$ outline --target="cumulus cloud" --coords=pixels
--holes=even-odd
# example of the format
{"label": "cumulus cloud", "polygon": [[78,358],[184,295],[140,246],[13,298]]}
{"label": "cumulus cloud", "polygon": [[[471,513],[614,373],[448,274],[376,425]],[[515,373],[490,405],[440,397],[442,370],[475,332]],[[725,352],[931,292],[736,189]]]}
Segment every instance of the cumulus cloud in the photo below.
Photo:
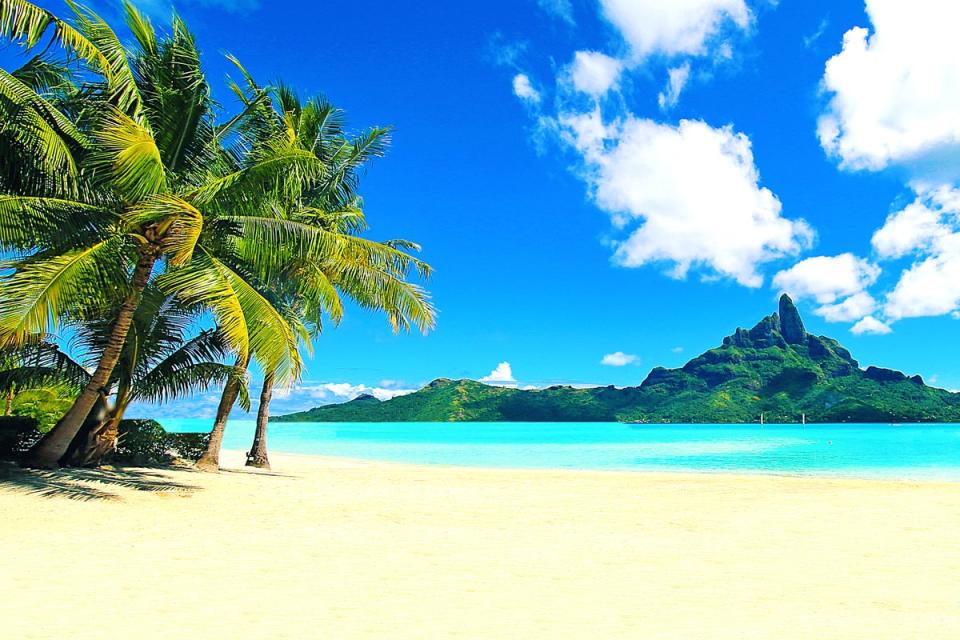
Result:
{"label": "cumulus cloud", "polygon": [[907,163],[922,175],[929,173],[960,175],[960,117],[960,57],[950,44],[956,41],[956,26],[960,21],[960,3],[937,0],[866,0],[866,8],[873,30],[857,26],[845,34],[841,51],[827,62],[822,85],[829,96],[829,103],[818,124],[818,135],[824,149],[839,159],[841,166],[852,169],[879,170],[892,164]]}
{"label": "cumulus cloud", "polygon": [[689,77],[691,67],[689,61],[680,66],[672,68],[668,70],[668,82],[666,87],[658,96],[658,104],[663,111],[676,105]]}
{"label": "cumulus cloud", "polygon": [[526,74],[521,73],[514,76],[513,83],[513,91],[516,96],[523,100],[538,103],[541,98],[540,93],[533,87],[529,78]]}
{"label": "cumulus cloud", "polygon": [[892,291],[887,296],[883,311],[891,321],[908,317],[933,316],[956,312],[960,307],[960,190],[948,187],[923,190],[917,186],[919,191],[914,202],[889,216],[882,227],[874,233],[872,243],[879,256],[890,259],[909,256],[913,258],[913,264],[903,272]]}
{"label": "cumulus cloud", "polygon": [[864,291],[850,296],[842,301],[834,304],[825,304],[815,309],[815,313],[830,322],[851,322],[863,318],[877,309],[877,301],[868,293]]}
{"label": "cumulus cloud", "polygon": [[822,305],[815,309],[815,313],[830,322],[850,322],[861,319],[875,311],[877,307],[877,301],[868,293],[865,291],[852,295],[839,303]]}
{"label": "cumulus cloud", "polygon": [[503,386],[509,386],[516,385],[517,382],[513,375],[510,363],[505,361],[498,364],[496,368],[489,374],[479,379],[479,381],[484,383]]}
{"label": "cumulus cloud", "polygon": [[848,253],[835,256],[819,256],[806,259],[775,275],[773,281],[774,286],[796,298],[814,298],[819,304],[832,304],[839,298],[860,293],[875,282],[880,274],[880,268],[866,260]]}
{"label": "cumulus cloud", "polygon": [[867,334],[880,335],[885,335],[893,332],[889,325],[879,320],[872,316],[867,316],[862,319],[851,328],[851,332],[857,335]]}
{"label": "cumulus cloud", "polygon": [[655,53],[670,55],[701,55],[707,52],[708,44],[730,24],[737,29],[745,29],[751,24],[751,14],[743,0],[660,0],[600,0],[604,14],[610,22],[616,26],[630,46],[634,56],[640,59]]}
{"label": "cumulus cloud", "polygon": [[954,312],[960,307],[960,234],[954,233],[939,241],[935,250],[930,254],[904,271],[893,290],[888,294],[885,307],[886,314],[892,319],[941,315]]}
{"label": "cumulus cloud", "polygon": [[621,351],[618,351],[613,353],[604,355],[600,363],[607,366],[621,367],[635,363],[639,360],[638,356],[631,354],[627,354]]}
{"label": "cumulus cloud", "polygon": [[938,242],[946,238],[955,231],[960,213],[960,191],[946,186],[930,189],[918,186],[917,198],[903,209],[888,216],[883,226],[875,232],[872,238],[872,245],[881,258],[897,258],[920,251],[929,251],[934,250]]}
{"label": "cumulus cloud", "polygon": [[595,97],[602,96],[617,84],[622,68],[622,63],[618,60],[600,52],[592,51],[577,51],[569,71],[571,80],[575,89]]}
{"label": "cumulus cloud", "polygon": [[714,128],[701,121],[683,120],[675,126],[629,116],[606,125],[597,109],[590,113],[561,115],[558,122],[565,140],[584,157],[584,174],[596,203],[611,215],[616,226],[623,228],[636,224],[626,239],[615,243],[615,263],[630,268],[652,263],[668,263],[670,276],[683,279],[693,267],[704,269],[706,277],[727,277],[749,287],[759,287],[764,280],[757,268],[764,263],[799,252],[811,243],[813,232],[804,221],[782,217],[780,200],[768,189],[760,186],[749,138],[729,127]]}

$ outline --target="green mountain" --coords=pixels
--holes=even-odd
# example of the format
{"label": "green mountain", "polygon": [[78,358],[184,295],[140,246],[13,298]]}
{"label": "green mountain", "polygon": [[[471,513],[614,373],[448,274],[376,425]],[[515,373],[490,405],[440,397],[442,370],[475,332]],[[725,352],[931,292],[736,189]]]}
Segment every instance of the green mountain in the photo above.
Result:
{"label": "green mountain", "polygon": [[371,396],[361,396],[347,403],[324,406],[274,419],[287,422],[390,421],[621,421],[660,423],[756,423],[762,413],[767,422],[800,422],[803,414],[809,422],[960,422],[960,395],[926,385],[919,376],[908,377],[897,371],[875,367],[863,368],[837,340],[807,333],[796,307],[786,294],[780,300],[779,311],[763,319],[750,330],[738,329],[718,347],[707,351],[678,369],[654,368],[640,386],[619,389],[611,386],[583,389],[560,385],[540,390],[521,390],[491,386],[470,380],[437,379],[415,393],[382,402]]}

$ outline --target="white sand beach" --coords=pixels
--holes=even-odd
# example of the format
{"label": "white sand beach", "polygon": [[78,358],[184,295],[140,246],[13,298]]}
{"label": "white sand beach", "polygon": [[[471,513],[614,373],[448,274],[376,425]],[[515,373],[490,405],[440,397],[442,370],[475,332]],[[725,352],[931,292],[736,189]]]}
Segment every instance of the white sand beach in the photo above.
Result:
{"label": "white sand beach", "polygon": [[336,638],[420,639],[429,638],[871,638],[960,638],[960,484],[738,476],[437,468],[274,454],[271,475],[242,471],[239,452],[225,453],[226,471],[214,476],[188,471],[128,470],[106,475],[106,482],[89,482],[97,473],[76,471],[36,476],[6,467],[0,474],[0,616],[5,638]]}

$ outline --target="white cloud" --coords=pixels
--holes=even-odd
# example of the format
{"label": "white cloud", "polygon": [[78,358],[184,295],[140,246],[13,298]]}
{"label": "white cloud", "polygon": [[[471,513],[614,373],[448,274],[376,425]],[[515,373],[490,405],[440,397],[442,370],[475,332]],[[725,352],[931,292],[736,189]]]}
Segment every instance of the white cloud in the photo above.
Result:
{"label": "white cloud", "polygon": [[818,133],[823,148],[840,160],[841,166],[852,169],[878,170],[895,163],[909,163],[921,175],[933,170],[938,174],[960,175],[960,117],[960,57],[954,44],[957,39],[956,27],[960,20],[960,3],[941,0],[866,0],[866,7],[872,26],[872,32],[862,27],[851,28],[844,36],[842,51],[827,62],[822,85],[831,97],[828,107],[819,120]]}
{"label": "white cloud", "polygon": [[882,227],[874,234],[872,242],[877,253],[882,257],[891,259],[912,256],[916,261],[903,272],[894,288],[887,296],[884,308],[885,315],[893,320],[909,317],[934,316],[956,312],[960,306],[960,190],[947,187],[931,188],[915,187],[918,191],[915,201],[889,216]]}
{"label": "white cloud", "polygon": [[638,356],[631,354],[627,354],[621,351],[618,351],[613,353],[604,355],[601,361],[601,364],[609,366],[620,367],[635,363],[639,360]]}
{"label": "white cloud", "polygon": [[655,53],[670,55],[684,54],[699,55],[707,53],[709,43],[728,26],[745,30],[751,22],[751,14],[743,0],[600,0],[603,11],[608,20],[617,27],[630,46],[635,57],[642,58]]}
{"label": "white cloud", "polygon": [[569,24],[574,24],[572,0],[537,0],[539,6],[548,14],[560,19]]}
{"label": "white cloud", "polygon": [[938,242],[935,252],[903,272],[893,291],[888,294],[884,312],[892,319],[942,315],[956,311],[960,305],[960,234],[956,233]]}
{"label": "white cloud", "polygon": [[867,334],[880,335],[885,335],[891,333],[892,329],[888,325],[872,316],[866,316],[851,328],[851,332],[857,335]]}
{"label": "white cloud", "polygon": [[571,80],[575,89],[595,97],[599,97],[603,95],[616,85],[622,70],[622,63],[618,60],[600,52],[592,51],[577,51],[569,71]]}
{"label": "white cloud", "polygon": [[872,238],[873,247],[881,258],[898,258],[922,250],[931,251],[938,242],[951,234],[954,230],[950,223],[956,223],[960,210],[960,191],[948,187],[926,190],[917,186],[918,192],[916,200],[903,209],[888,216],[883,226],[875,232]]}
{"label": "white cloud", "polygon": [[848,253],[835,256],[819,256],[806,259],[775,275],[773,281],[774,286],[796,298],[813,298],[822,305],[832,304],[840,298],[860,293],[875,282],[880,274],[880,268],[866,260]]}
{"label": "white cloud", "polygon": [[513,375],[511,366],[509,362],[500,362],[497,366],[490,374],[479,379],[480,382],[497,385],[508,386],[515,385],[517,382]]}
{"label": "white cloud", "polygon": [[863,318],[876,310],[877,304],[875,299],[867,292],[863,291],[850,296],[841,302],[821,305],[814,312],[829,322],[849,322]]}
{"label": "white cloud", "polygon": [[388,388],[383,386],[373,387],[362,384],[355,384],[344,382],[337,383],[311,383],[301,384],[288,388],[279,388],[275,390],[275,398],[291,401],[307,398],[313,401],[340,402],[352,400],[361,395],[371,395],[380,400],[386,400],[411,393],[416,389]]}
{"label": "white cloud", "polygon": [[678,354],[683,352],[684,348],[681,346],[676,346],[671,349],[672,352]]}
{"label": "white cloud", "polygon": [[584,174],[597,204],[611,215],[616,226],[625,227],[632,222],[639,223],[627,239],[616,243],[615,261],[622,266],[635,267],[655,262],[671,263],[670,276],[683,279],[693,266],[705,269],[707,277],[729,277],[750,288],[762,285],[763,277],[758,271],[759,265],[799,251],[810,244],[813,233],[805,221],[782,218],[780,201],[769,189],[760,186],[749,138],[728,126],[716,129],[701,121],[683,120],[676,126],[628,116],[605,126],[598,109],[590,113],[562,114],[558,121],[562,137],[584,157]]}
{"label": "white cloud", "polygon": [[658,103],[661,109],[665,110],[676,105],[689,77],[691,66],[688,60],[682,65],[668,70],[668,83],[664,90],[658,95]]}
{"label": "white cloud", "polygon": [[513,81],[513,90],[515,95],[523,100],[529,101],[535,103],[540,102],[541,98],[540,93],[533,87],[529,78],[526,74],[521,73],[514,76]]}

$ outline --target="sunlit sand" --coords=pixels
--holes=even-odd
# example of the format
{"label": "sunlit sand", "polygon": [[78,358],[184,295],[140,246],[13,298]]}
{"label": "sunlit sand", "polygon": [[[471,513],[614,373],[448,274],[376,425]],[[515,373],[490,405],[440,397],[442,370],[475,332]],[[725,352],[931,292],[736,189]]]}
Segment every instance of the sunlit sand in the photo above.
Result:
{"label": "sunlit sand", "polygon": [[214,476],[187,471],[129,470],[101,476],[87,471],[33,475],[6,467],[0,474],[0,618],[6,638],[485,638],[958,638],[960,629],[960,484],[719,475],[533,471],[424,467],[273,454],[273,474],[242,472],[240,453],[227,452],[227,471]]}

